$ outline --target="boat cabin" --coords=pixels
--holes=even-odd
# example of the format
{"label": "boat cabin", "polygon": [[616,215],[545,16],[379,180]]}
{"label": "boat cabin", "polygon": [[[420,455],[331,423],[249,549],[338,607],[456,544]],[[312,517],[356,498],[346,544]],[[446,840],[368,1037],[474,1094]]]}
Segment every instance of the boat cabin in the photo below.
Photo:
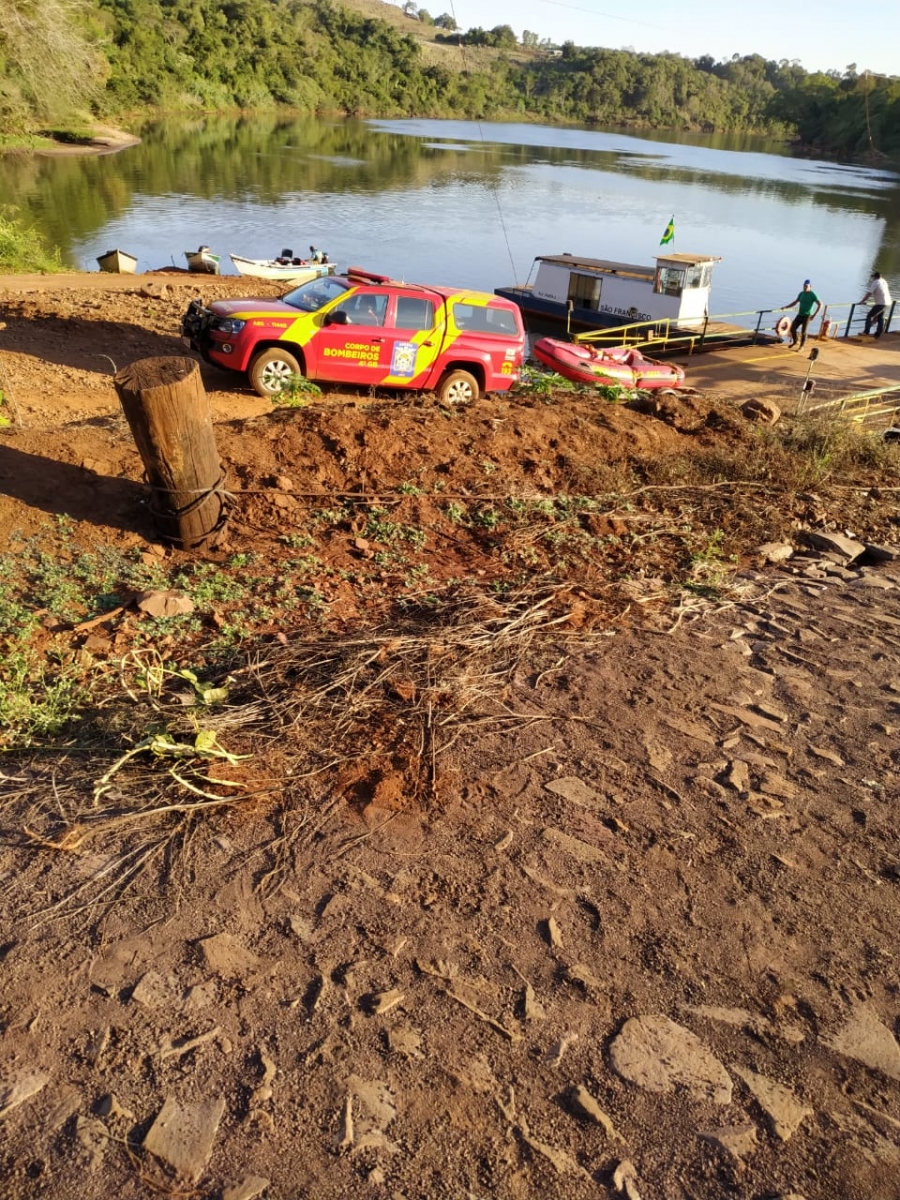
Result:
{"label": "boat cabin", "polygon": [[654,266],[642,266],[564,254],[536,257],[537,272],[533,285],[522,288],[497,289],[498,293],[514,300],[525,310],[539,315],[571,320],[573,324],[599,327],[667,319],[679,326],[697,325],[707,316],[713,268],[720,259],[712,256],[681,253],[669,253],[656,256]]}

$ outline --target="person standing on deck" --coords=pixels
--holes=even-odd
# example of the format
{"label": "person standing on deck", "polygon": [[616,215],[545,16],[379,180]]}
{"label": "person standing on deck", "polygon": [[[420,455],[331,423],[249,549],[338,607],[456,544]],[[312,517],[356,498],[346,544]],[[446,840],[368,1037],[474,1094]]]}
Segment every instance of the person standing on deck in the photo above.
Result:
{"label": "person standing on deck", "polygon": [[781,307],[778,311],[784,311],[797,306],[798,312],[790,325],[791,347],[802,348],[806,340],[809,323],[819,312],[822,306],[819,297],[812,291],[811,282],[808,278],[803,284],[803,288],[794,301]]}
{"label": "person standing on deck", "polygon": [[869,335],[873,324],[875,328],[874,338],[879,338],[883,332],[886,307],[892,303],[889,287],[878,271],[874,271],[872,276],[869,289],[860,303],[866,303],[870,298],[873,302],[865,317],[864,335]]}

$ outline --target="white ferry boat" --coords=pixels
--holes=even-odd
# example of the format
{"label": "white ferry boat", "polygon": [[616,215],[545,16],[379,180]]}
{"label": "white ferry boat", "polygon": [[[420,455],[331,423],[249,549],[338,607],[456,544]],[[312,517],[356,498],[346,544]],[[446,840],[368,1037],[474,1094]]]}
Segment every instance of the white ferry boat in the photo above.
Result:
{"label": "white ferry boat", "polygon": [[668,320],[672,329],[697,329],[708,316],[713,267],[721,259],[715,256],[681,253],[669,253],[656,256],[654,266],[640,266],[593,258],[583,258],[565,253],[536,257],[532,269],[538,268],[533,282],[520,287],[513,286],[496,288],[495,293],[516,303],[526,315],[566,322],[568,326],[594,330],[634,323],[652,323]]}

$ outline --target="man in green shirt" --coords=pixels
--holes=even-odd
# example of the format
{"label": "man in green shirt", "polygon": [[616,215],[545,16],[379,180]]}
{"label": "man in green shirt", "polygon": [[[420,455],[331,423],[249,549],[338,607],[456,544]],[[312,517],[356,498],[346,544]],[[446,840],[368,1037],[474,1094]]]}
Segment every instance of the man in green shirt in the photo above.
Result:
{"label": "man in green shirt", "polygon": [[791,348],[797,347],[802,348],[805,343],[809,324],[812,319],[818,314],[821,308],[821,302],[816,294],[811,290],[811,282],[808,278],[804,283],[801,291],[793,302],[782,307],[779,311],[783,311],[797,306],[798,312],[790,326]]}

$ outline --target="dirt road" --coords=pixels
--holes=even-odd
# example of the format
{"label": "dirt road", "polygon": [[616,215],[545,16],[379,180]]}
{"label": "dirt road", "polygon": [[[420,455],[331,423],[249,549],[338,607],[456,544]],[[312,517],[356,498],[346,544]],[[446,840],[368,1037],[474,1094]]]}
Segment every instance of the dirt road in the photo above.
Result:
{"label": "dirt road", "polygon": [[[432,405],[336,395],[309,410],[278,414],[213,371],[206,377],[224,459],[241,495],[226,554],[258,555],[242,573],[315,580],[319,605],[302,621],[265,595],[267,630],[232,674],[222,710],[192,707],[192,684],[174,675],[179,646],[171,634],[158,690],[133,656],[150,646],[138,613],[119,613],[85,635],[58,625],[56,649],[114,665],[102,707],[52,749],[19,749],[0,760],[0,1171],[10,1198],[169,1194],[280,1200],[518,1200],[597,1197],[896,1200],[900,1195],[898,734],[900,730],[900,566],[893,484],[801,491],[790,501],[759,486],[708,509],[720,485],[687,478],[688,464],[756,445],[727,403],[696,410],[693,429],[586,399],[485,401],[454,415]],[[8,569],[43,546],[78,577],[80,555],[119,546],[159,559],[139,484],[140,466],[115,405],[108,362],[181,350],[174,336],[190,281],[153,303],[93,282],[76,291],[54,282],[4,302],[0,382],[21,420],[0,434],[0,508]],[[184,739],[213,730],[230,757],[205,764],[206,782],[164,747],[122,756],[164,728]],[[886,546],[880,556],[810,550],[802,534],[812,525]],[[326,524],[310,522],[307,492],[334,506],[352,491],[367,501]],[[723,584],[720,540],[690,520],[719,522],[726,548],[740,545],[738,574]],[[779,566],[763,566],[758,543],[786,535],[795,553]],[[204,618],[206,638],[228,618],[228,600],[217,594]],[[559,495],[604,497],[570,523]],[[535,504],[527,523],[514,524],[507,498]],[[685,546],[707,547],[679,567]]]}

